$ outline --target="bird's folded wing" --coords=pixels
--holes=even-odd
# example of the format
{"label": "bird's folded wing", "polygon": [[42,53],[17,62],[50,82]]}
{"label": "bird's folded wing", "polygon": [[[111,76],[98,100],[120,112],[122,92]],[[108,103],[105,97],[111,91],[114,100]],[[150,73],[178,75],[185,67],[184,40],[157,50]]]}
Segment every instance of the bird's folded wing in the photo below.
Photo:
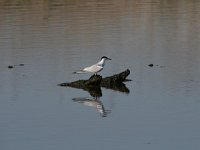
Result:
{"label": "bird's folded wing", "polygon": [[98,72],[102,70],[103,68],[103,67],[96,64],[94,65],[93,65],[89,67],[84,68],[83,71],[90,72],[94,72],[92,73],[97,72]]}

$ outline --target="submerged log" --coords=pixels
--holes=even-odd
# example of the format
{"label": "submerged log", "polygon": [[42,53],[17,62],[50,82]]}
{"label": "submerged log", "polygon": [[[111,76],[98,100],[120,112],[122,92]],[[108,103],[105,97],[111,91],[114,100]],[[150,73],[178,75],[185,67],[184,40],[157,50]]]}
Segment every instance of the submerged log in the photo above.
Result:
{"label": "submerged log", "polygon": [[91,76],[88,80],[78,80],[73,82],[67,83],[62,83],[58,85],[60,86],[64,86],[76,88],[85,90],[89,92],[92,96],[96,96],[98,97],[102,95],[100,86],[101,87],[102,87],[115,90],[122,92],[129,93],[129,89],[127,88],[123,82],[127,81],[131,81],[126,79],[129,74],[130,74],[130,70],[128,69],[122,72],[108,77],[102,78],[103,77],[99,75],[95,75]]}
{"label": "submerged log", "polygon": [[99,87],[102,80],[102,77],[99,75],[95,75],[91,76],[88,80],[79,80],[67,83],[62,83],[58,85],[62,86],[66,86],[78,88],[82,88],[81,89],[85,87]]}
{"label": "submerged log", "polygon": [[96,97],[100,97],[102,96],[101,87],[100,89],[100,84],[102,80],[102,77],[99,75],[95,75],[91,76],[88,80],[78,80],[73,82],[67,83],[63,83],[59,84],[59,86],[74,87],[72,88],[82,89],[89,92],[91,96]]}
{"label": "submerged log", "polygon": [[118,74],[116,74],[112,76],[106,77],[102,79],[101,86],[105,88],[110,89],[117,91],[128,93],[129,93],[129,90],[123,82],[129,81],[131,80],[126,79],[129,74],[130,74],[130,70],[128,69]]}
{"label": "submerged log", "polygon": [[114,85],[120,85],[124,83],[122,82],[129,81],[125,78],[130,74],[130,70],[128,69],[126,70],[125,71],[118,74],[115,74],[115,75],[103,78],[102,83],[101,81],[101,86],[106,87],[112,87]]}

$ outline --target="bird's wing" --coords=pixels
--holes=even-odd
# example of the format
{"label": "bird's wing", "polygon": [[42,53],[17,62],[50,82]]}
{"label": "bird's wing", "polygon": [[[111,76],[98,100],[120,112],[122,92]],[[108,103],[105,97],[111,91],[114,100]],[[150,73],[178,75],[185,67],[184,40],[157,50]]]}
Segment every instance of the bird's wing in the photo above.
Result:
{"label": "bird's wing", "polygon": [[93,65],[85,68],[84,67],[83,71],[90,72],[98,72],[102,70],[103,68],[103,67],[96,64]]}

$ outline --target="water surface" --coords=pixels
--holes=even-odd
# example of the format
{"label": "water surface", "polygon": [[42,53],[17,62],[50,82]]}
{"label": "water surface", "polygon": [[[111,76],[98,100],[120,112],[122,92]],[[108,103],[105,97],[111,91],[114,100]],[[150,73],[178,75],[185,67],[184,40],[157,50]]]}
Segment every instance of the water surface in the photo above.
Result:
{"label": "water surface", "polygon": [[[200,146],[200,122],[199,118],[200,112],[200,78],[200,2],[187,0],[169,1],[156,0],[132,1],[112,1],[108,0],[100,1],[65,1],[61,0],[53,1],[8,1],[0,0],[0,134],[0,150],[12,150],[77,149],[150,149],[175,150],[179,149],[186,150],[198,150]],[[59,83],[89,78],[90,74],[78,75],[71,74],[73,71],[97,62],[104,54],[112,59],[100,74],[104,77],[129,69],[131,73],[128,78],[133,80],[125,83],[130,93],[124,93],[117,91],[102,88],[102,97],[95,99],[86,91],[71,88],[59,87]],[[97,107],[104,108],[107,112],[103,118]],[[15,68],[9,69],[9,64]],[[148,67],[151,63],[154,67]]]}

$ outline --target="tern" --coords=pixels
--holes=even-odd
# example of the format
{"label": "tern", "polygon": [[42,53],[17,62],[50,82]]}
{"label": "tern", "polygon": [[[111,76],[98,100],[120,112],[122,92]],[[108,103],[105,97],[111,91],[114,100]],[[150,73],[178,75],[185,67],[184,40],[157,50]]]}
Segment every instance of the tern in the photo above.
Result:
{"label": "tern", "polygon": [[97,72],[99,72],[103,70],[105,63],[106,60],[111,60],[111,59],[105,56],[104,56],[100,58],[102,59],[101,60],[95,64],[91,66],[85,68],[79,71],[74,72],[75,74],[86,73],[92,73],[96,75],[97,75]]}

